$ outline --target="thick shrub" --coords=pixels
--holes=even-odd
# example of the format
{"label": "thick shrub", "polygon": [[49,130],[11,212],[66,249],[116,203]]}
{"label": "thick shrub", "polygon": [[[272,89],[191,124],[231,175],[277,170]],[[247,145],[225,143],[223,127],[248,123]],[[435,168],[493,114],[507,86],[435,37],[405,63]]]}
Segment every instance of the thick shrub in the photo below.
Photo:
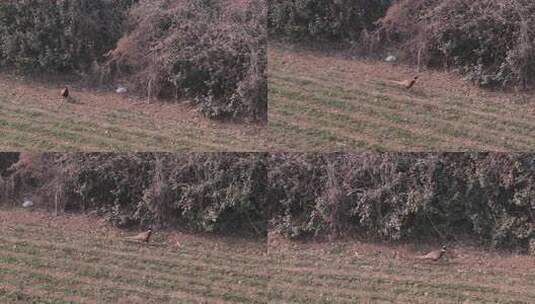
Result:
{"label": "thick shrub", "polygon": [[117,41],[122,36],[122,26],[125,9],[132,1],[92,0],[72,0],[50,1],[22,0],[20,1],[1,1],[0,6],[0,65],[6,65],[13,66],[25,72],[44,71],[54,71],[58,72],[71,71],[82,72],[88,70],[92,63],[102,59],[102,55],[114,47]]}
{"label": "thick shrub", "polygon": [[382,48],[386,46],[390,49],[396,49],[404,59],[432,67],[451,67],[459,69],[467,78],[482,86],[520,86],[525,88],[535,83],[535,34],[532,30],[535,26],[535,2],[529,0],[515,1],[487,0],[468,1],[460,0],[447,1],[431,0],[404,0],[396,3],[390,7],[386,15],[379,23],[377,40],[369,42]]}
{"label": "thick shrub", "polygon": [[0,153],[0,176],[1,176],[7,173],[7,171],[12,165],[18,161],[20,153],[16,152],[2,152],[4,153]]}
{"label": "thick shrub", "polygon": [[174,1],[158,0],[156,1],[141,1],[130,13],[128,34],[122,38],[115,50],[109,54],[108,72],[117,77],[126,77],[140,92],[150,95],[177,99],[184,98],[192,98],[206,116],[214,118],[228,118],[243,117],[255,120],[267,120],[267,86],[266,73],[267,59],[266,55],[267,37],[266,26],[267,6],[264,0],[235,1],[211,0]]}
{"label": "thick shrub", "polygon": [[373,153],[353,154],[275,154],[270,157],[269,177],[271,201],[276,201],[278,205],[271,207],[270,228],[291,237],[321,236],[325,235],[336,236],[345,233],[356,233],[372,238],[396,240],[431,237],[447,241],[455,241],[467,236],[480,240],[495,247],[510,247],[527,248],[529,240],[535,237],[535,217],[532,211],[535,206],[533,202],[535,174],[535,156],[522,154],[377,154]]}
{"label": "thick shrub", "polygon": [[281,0],[273,0],[269,2],[269,12],[268,25],[270,34],[278,38],[285,38],[293,40],[326,40],[342,42],[343,41],[356,41],[363,30],[372,28],[374,23],[379,17],[383,16],[386,9],[392,1],[388,0],[299,0],[292,1]]}
{"label": "thick shrub", "polygon": [[58,200],[59,211],[76,212],[96,212],[115,224],[121,226],[136,225],[177,226],[194,231],[245,234],[265,234],[267,224],[264,203],[266,188],[266,160],[263,154],[215,153],[179,154],[151,153],[126,153],[122,154],[100,153],[82,153],[62,154],[49,153],[29,155],[24,163],[9,177],[25,187],[18,187],[18,195],[25,196],[32,194],[38,207],[53,208]]}

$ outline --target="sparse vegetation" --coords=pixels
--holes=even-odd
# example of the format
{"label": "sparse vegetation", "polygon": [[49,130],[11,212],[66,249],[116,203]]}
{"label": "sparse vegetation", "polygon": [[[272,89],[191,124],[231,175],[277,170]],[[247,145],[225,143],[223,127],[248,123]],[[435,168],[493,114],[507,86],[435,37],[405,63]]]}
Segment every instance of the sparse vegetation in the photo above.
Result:
{"label": "sparse vegetation", "polygon": [[78,87],[71,88],[71,93],[77,101],[73,103],[65,103],[60,108],[59,88],[62,84],[45,84],[41,82],[16,80],[15,77],[0,76],[0,151],[99,151],[103,152],[154,151],[198,151],[202,152],[217,151],[267,151],[272,144],[266,128],[261,124],[226,123],[206,120],[192,106],[168,103],[163,104],[145,104],[144,100],[123,97],[111,92],[98,92],[84,90]]}
{"label": "sparse vegetation", "polygon": [[503,255],[498,253],[484,252],[465,246],[450,249],[444,260],[437,262],[420,262],[413,257],[432,248],[427,245],[400,245],[388,246],[380,244],[371,244],[352,240],[320,243],[282,242],[273,239],[269,247],[270,269],[269,297],[273,303],[437,303],[508,303],[529,304],[535,296],[534,287],[535,281],[530,269],[535,266],[535,259],[527,256]]}
{"label": "sparse vegetation", "polygon": [[423,67],[454,69],[464,75],[466,79],[483,87],[495,87],[528,89],[533,87],[535,75],[535,34],[532,30],[535,24],[535,4],[528,0],[517,1],[481,0],[467,2],[462,0],[448,1],[433,0],[371,1],[335,1],[300,0],[296,1],[270,1],[269,29],[273,39],[296,41],[329,47],[333,42],[342,43],[356,51],[369,56],[382,59],[388,54],[394,54],[399,60]]}
{"label": "sparse vegetation", "polygon": [[[535,159],[532,154],[471,153],[420,154],[366,153],[302,154],[287,153],[263,154],[187,154],[141,153],[119,154],[87,153],[54,154],[21,153],[14,164],[11,154],[0,155],[9,166],[0,176],[14,186],[0,202],[0,243],[7,245],[0,248],[0,301],[4,303],[37,302],[166,303],[210,302],[223,303],[344,303],[367,302],[424,303],[436,302],[507,303],[528,303],[533,296],[534,277],[530,271],[535,262],[529,255],[511,254],[533,244],[532,189]],[[149,244],[126,240],[123,227],[152,226],[154,232]],[[449,244],[445,256],[437,261],[425,261],[415,258],[440,244]],[[298,238],[312,235],[334,237],[326,243],[291,241],[287,236]],[[30,195],[34,205],[25,210],[11,207],[23,195]],[[57,216],[40,211],[58,200],[62,213]],[[486,250],[480,243],[508,248],[502,251]],[[386,239],[384,244],[374,243],[378,239]],[[193,236],[183,230],[199,232]],[[223,236],[230,231],[234,236]]]}

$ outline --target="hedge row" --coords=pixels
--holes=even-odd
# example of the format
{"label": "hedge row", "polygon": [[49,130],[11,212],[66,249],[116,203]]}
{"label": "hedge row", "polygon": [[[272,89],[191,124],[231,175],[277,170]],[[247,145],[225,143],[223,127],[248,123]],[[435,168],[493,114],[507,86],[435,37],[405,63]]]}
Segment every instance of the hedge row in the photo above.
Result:
{"label": "hedge row", "polygon": [[256,234],[261,235],[266,233],[266,217],[261,203],[266,191],[266,157],[261,154],[218,153],[176,154],[154,153],[127,153],[123,154],[85,153],[59,154],[55,153],[35,154],[22,153],[19,161],[4,173],[4,180],[13,181],[13,189],[8,189],[11,198],[19,203],[23,197],[31,196],[37,207],[54,210],[57,201],[60,212],[96,212],[118,226],[126,227],[132,225],[176,226],[195,231],[225,233]]}
{"label": "hedge row", "polygon": [[270,2],[269,22],[268,27],[273,38],[285,40],[328,43],[333,42],[343,43],[366,54],[374,56],[380,54],[382,59],[388,54],[395,54],[401,61],[433,68],[457,69],[468,80],[485,87],[514,87],[525,89],[535,86],[535,2],[530,0],[507,1],[497,0],[478,0],[472,1],[458,0],[446,1],[436,0],[364,1],[342,0],[298,0],[292,1],[276,0]]}
{"label": "hedge row", "polygon": [[271,228],[293,238],[320,236],[336,236],[353,233],[375,239],[406,240],[417,238],[438,238],[445,242],[455,241],[467,236],[496,247],[514,247],[527,248],[529,240],[535,238],[535,154],[471,154],[467,153],[435,154],[365,154],[277,154],[270,157],[269,183],[271,187],[270,200],[279,203],[270,210]]}
{"label": "hedge row", "polygon": [[[22,153],[19,160],[1,175],[0,184],[4,197],[19,203],[24,196],[32,195],[37,206],[53,208],[57,199],[60,211],[83,212],[97,212],[118,226],[139,225],[177,226],[195,231],[224,232],[264,235],[269,229],[291,238],[334,237],[356,235],[366,238],[396,241],[432,238],[448,243],[467,238],[498,248],[526,248],[535,235],[535,154],[495,153],[346,153],[330,154],[296,153],[249,154],[245,153],[211,153],[171,154],[149,153],[111,154],[100,153],[46,154]],[[11,158],[10,154],[0,154],[0,160]]]}
{"label": "hedge row", "polygon": [[25,74],[45,74],[54,73],[82,75],[90,84],[114,87],[118,83],[128,84],[129,90],[143,96],[156,97],[170,101],[188,99],[193,101],[207,117],[219,119],[234,119],[266,122],[267,118],[267,79],[266,75],[267,59],[266,51],[267,43],[267,3],[263,0],[247,0],[238,2],[229,0],[63,0],[56,1],[23,0],[0,2],[0,67],[8,67]]}
{"label": "hedge row", "polygon": [[311,40],[348,42],[357,40],[363,30],[368,30],[373,28],[373,24],[379,17],[383,16],[386,10],[392,1],[388,0],[296,0],[292,1],[280,0],[269,1],[269,10],[268,27],[271,35],[277,38],[283,38],[295,41]]}

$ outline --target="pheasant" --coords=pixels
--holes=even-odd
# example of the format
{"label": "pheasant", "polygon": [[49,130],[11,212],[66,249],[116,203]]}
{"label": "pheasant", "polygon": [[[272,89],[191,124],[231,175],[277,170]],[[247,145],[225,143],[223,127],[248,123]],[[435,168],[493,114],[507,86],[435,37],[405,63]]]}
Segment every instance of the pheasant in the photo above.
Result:
{"label": "pheasant", "polygon": [[[74,100],[70,95],[70,93],[68,87],[65,87],[61,90],[60,95],[62,97],[63,101],[68,102],[74,102]],[[62,101],[57,109],[61,108],[64,103]]]}
{"label": "pheasant", "polygon": [[432,251],[425,255],[415,257],[418,259],[424,260],[428,260],[437,261],[442,258],[442,257],[446,252],[447,247],[443,245],[441,250]]}
{"label": "pheasant", "polygon": [[65,99],[67,99],[69,96],[69,92],[68,87],[64,87],[61,91],[61,96]]}
{"label": "pheasant", "polygon": [[152,229],[150,228],[145,232],[143,232],[137,235],[129,237],[126,237],[126,239],[132,240],[145,242],[148,243],[152,233]]}
{"label": "pheasant", "polygon": [[418,80],[418,76],[415,76],[413,79],[401,81],[392,81],[392,82],[401,86],[408,90],[414,86]]}

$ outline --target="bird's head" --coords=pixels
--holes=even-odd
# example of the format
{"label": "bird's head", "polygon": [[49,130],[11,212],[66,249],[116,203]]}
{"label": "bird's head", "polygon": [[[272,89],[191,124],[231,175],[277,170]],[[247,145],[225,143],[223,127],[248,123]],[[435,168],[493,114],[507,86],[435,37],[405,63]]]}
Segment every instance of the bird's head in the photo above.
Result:
{"label": "bird's head", "polygon": [[446,252],[447,248],[447,246],[445,245],[443,245],[441,250],[442,252]]}

